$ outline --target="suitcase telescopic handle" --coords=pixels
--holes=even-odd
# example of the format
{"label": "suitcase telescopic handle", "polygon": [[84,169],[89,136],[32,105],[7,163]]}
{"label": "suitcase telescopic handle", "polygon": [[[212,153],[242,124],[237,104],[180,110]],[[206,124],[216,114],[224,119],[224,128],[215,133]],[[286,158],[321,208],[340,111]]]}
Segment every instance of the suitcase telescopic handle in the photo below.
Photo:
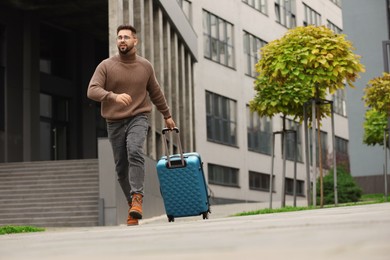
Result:
{"label": "suitcase telescopic handle", "polygon": [[164,141],[163,141],[165,149],[167,159],[168,163],[168,167],[171,168],[172,164],[171,166],[170,154],[169,153],[167,139],[165,133],[166,135],[166,132],[172,131],[176,132],[179,149],[179,151],[181,159],[182,166],[184,167],[185,165],[184,157],[182,149],[180,136],[179,133],[179,129],[176,127],[172,129],[168,128],[164,128],[162,129],[162,133]]}
{"label": "suitcase telescopic handle", "polygon": [[171,131],[176,131],[174,132],[179,133],[179,129],[176,127],[172,128],[174,129],[167,128],[163,128],[162,131],[163,136],[166,132]]}

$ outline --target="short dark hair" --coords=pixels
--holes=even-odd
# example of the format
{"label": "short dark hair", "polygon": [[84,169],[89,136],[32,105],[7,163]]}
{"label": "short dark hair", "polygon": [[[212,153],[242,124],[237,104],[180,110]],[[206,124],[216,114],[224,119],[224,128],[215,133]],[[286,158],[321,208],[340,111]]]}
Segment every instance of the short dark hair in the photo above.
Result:
{"label": "short dark hair", "polygon": [[117,34],[118,34],[120,30],[128,30],[133,31],[131,32],[135,35],[136,34],[136,30],[133,26],[125,24],[121,25],[120,24],[117,28]]}

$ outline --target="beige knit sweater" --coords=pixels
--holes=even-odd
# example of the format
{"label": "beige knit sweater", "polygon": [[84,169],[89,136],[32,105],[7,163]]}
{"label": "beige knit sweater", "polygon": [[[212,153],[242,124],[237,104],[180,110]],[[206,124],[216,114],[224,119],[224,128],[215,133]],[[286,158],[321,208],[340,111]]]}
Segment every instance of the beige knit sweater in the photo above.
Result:
{"label": "beige knit sweater", "polygon": [[[98,65],[90,81],[87,92],[87,97],[95,101],[101,102],[101,115],[108,121],[115,121],[134,116],[141,113],[147,113],[151,112],[152,106],[150,99],[166,119],[171,116],[165,97],[159,84],[156,79],[153,67],[149,61],[142,57],[136,55],[136,50],[134,47],[130,52],[125,55],[120,53],[114,56],[104,60]],[[115,102],[116,96],[121,93],[128,93],[132,98],[132,102],[128,107]]]}

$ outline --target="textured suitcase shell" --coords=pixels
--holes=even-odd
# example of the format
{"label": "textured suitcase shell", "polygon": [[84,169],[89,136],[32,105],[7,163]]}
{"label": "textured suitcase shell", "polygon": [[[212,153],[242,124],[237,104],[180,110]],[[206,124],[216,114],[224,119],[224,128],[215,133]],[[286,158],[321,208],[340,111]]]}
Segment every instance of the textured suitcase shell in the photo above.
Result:
{"label": "textured suitcase shell", "polygon": [[204,219],[208,217],[209,207],[208,193],[202,166],[202,162],[199,153],[184,153],[183,156],[185,163],[182,167],[181,154],[171,155],[170,156],[171,167],[168,166],[168,161],[166,156],[162,157],[157,164],[157,170],[161,193],[163,198],[165,208],[169,221],[174,221],[175,217],[195,216],[203,214]]}

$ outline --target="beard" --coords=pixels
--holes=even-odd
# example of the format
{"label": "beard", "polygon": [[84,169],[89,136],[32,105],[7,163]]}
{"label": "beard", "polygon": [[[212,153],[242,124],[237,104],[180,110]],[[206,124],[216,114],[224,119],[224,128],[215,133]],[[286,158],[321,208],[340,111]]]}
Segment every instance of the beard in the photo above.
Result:
{"label": "beard", "polygon": [[121,45],[123,46],[118,46],[118,49],[121,54],[127,54],[131,49],[130,50],[129,46],[127,46]]}

